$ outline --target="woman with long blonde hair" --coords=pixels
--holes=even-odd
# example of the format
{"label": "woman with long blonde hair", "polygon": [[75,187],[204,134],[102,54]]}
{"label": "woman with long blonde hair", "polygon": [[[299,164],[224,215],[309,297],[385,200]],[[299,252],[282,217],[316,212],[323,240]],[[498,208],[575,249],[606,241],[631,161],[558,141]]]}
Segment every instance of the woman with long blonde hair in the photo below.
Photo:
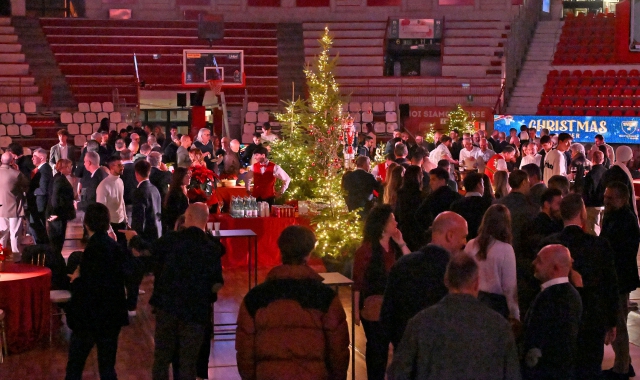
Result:
{"label": "woman with long blonde hair", "polygon": [[394,210],[396,205],[398,192],[402,184],[402,180],[404,175],[405,169],[403,166],[399,165],[394,167],[388,176],[386,184],[384,190],[383,203],[390,205]]}
{"label": "woman with long blonde hair", "polygon": [[506,196],[510,191],[508,183],[508,177],[509,175],[507,171],[497,171],[494,175],[494,181],[493,185],[495,198],[498,199]]}

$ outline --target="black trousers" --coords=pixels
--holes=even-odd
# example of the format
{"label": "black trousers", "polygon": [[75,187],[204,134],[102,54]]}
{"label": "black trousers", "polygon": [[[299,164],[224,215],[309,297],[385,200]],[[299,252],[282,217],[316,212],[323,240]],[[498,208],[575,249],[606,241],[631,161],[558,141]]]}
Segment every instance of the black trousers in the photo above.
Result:
{"label": "black trousers", "polygon": [[47,234],[45,212],[30,211],[28,221],[28,231],[30,235],[34,237],[36,244],[48,244],[49,240]]}
{"label": "black trousers", "polygon": [[118,338],[120,331],[119,327],[114,329],[89,331],[83,330],[73,330],[70,340],[67,366],[65,380],[81,380],[84,367],[87,358],[94,345],[97,345],[97,352],[99,371],[101,380],[117,380],[117,376],[115,370],[115,365],[118,342]]}
{"label": "black trousers", "polygon": [[193,380],[196,376],[196,365],[203,335],[205,330],[205,326],[200,324],[185,322],[171,314],[167,313],[160,309],[156,309],[156,320],[155,341],[154,360],[152,374],[154,380],[169,380],[169,364],[177,360],[179,364],[177,370],[174,366],[174,380]]}
{"label": "black trousers", "polygon": [[52,247],[56,253],[61,253],[65,239],[66,232],[67,226],[67,220],[56,219],[56,220],[49,222],[49,226],[48,233],[50,243]]}
{"label": "black trousers", "polygon": [[366,358],[367,376],[369,380],[384,380],[387,365],[389,341],[380,322],[378,321],[373,321],[361,320],[364,329],[366,340]]}
{"label": "black trousers", "polygon": [[606,331],[603,329],[581,329],[578,334],[576,347],[575,378],[582,380],[590,380],[595,379],[600,380],[602,373],[601,367],[604,353],[604,343]]}

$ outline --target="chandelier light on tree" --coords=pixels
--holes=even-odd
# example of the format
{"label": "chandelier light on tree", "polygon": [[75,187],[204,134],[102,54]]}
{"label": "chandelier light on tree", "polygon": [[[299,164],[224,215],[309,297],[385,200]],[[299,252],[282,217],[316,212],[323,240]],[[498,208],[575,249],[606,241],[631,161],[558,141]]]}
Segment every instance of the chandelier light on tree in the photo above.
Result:
{"label": "chandelier light on tree", "polygon": [[[336,64],[336,59],[331,59],[329,53],[333,42],[326,27],[324,33],[319,42],[323,51],[304,70],[306,76],[309,98],[288,101],[284,112],[274,115],[283,126],[283,139],[271,144],[271,156],[273,161],[277,163],[288,173],[292,179],[286,196],[291,199],[316,202],[325,206],[313,220],[318,241],[315,253],[320,256],[330,257],[340,260],[352,255],[360,240],[360,225],[357,213],[348,211],[341,186],[341,179],[344,172],[343,163],[353,160],[345,156],[349,138],[343,124],[345,120],[342,113],[343,100],[333,74]],[[352,138],[355,138],[355,128],[352,132]]]}

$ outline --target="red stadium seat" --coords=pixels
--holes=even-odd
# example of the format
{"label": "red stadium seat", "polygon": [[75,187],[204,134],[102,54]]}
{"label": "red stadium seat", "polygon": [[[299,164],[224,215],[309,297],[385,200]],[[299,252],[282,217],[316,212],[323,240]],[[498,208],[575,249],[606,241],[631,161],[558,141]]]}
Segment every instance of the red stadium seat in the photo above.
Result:
{"label": "red stadium seat", "polygon": [[640,108],[640,99],[636,100],[634,104],[634,108]]}
{"label": "red stadium seat", "polygon": [[640,88],[639,88],[635,90],[634,95],[636,97],[640,97]]}
{"label": "red stadium seat", "polygon": [[586,97],[588,93],[589,92],[585,89],[583,88],[579,90],[578,89],[577,96],[582,97]]}
{"label": "red stadium seat", "polygon": [[593,81],[591,85],[593,87],[602,87],[604,85],[604,81],[601,79],[597,79]]}
{"label": "red stadium seat", "polygon": [[635,110],[631,109],[627,109],[624,113],[624,116],[631,117],[636,116],[636,114]]}
{"label": "red stadium seat", "polygon": [[630,88],[626,88],[625,90],[624,88],[622,95],[626,97],[630,97],[633,96],[633,90]]}
{"label": "red stadium seat", "polygon": [[620,99],[613,99],[610,103],[609,107],[616,108],[621,106],[621,102]]}
{"label": "red stadium seat", "polygon": [[579,78],[582,74],[581,70],[575,70],[572,72],[572,76],[574,77],[578,77]]}
{"label": "red stadium seat", "polygon": [[609,105],[609,101],[606,99],[600,99],[597,104],[597,107],[601,108],[608,107]]}
{"label": "red stadium seat", "polygon": [[548,73],[547,78],[553,77],[555,77],[559,76],[559,71],[557,70],[552,70]]}
{"label": "red stadium seat", "polygon": [[573,87],[578,87],[580,84],[580,80],[576,78],[574,78],[570,80],[568,86]]}
{"label": "red stadium seat", "polygon": [[603,88],[599,90],[599,96],[602,97],[606,97],[610,96],[611,92],[612,91],[608,88]]}
{"label": "red stadium seat", "polygon": [[575,101],[574,106],[579,107],[584,107],[586,104],[586,102],[584,98],[581,98]]}
{"label": "red stadium seat", "polygon": [[568,70],[563,70],[560,72],[560,76],[563,77],[569,77],[570,75],[570,71]]}
{"label": "red stadium seat", "polygon": [[610,116],[610,114],[608,110],[606,109],[602,109],[598,111],[597,115],[600,116]]}
{"label": "red stadium seat", "polygon": [[638,77],[640,76],[640,71],[636,69],[633,69],[629,71],[629,76]]}
{"label": "red stadium seat", "polygon": [[563,109],[560,113],[560,115],[565,116],[570,116],[572,115],[572,111],[569,109]]}
{"label": "red stadium seat", "polygon": [[564,89],[560,88],[556,88],[558,89],[555,89],[553,94],[556,96],[564,96]]}
{"label": "red stadium seat", "polygon": [[611,116],[622,116],[622,111],[618,109],[611,111]]}
{"label": "red stadium seat", "polygon": [[627,77],[628,75],[627,71],[623,69],[619,70],[618,69],[617,76],[620,77]]}
{"label": "red stadium seat", "polygon": [[596,99],[589,99],[587,102],[586,107],[596,107],[598,103]]}
{"label": "red stadium seat", "polygon": [[563,106],[568,107],[573,107],[574,104],[572,99],[565,99],[562,104]]}
{"label": "red stadium seat", "polygon": [[616,87],[623,87],[627,86],[627,79],[625,78],[618,78],[616,81]]}
{"label": "red stadium seat", "polygon": [[596,116],[597,114],[595,110],[594,109],[590,109],[585,112],[585,116]]}
{"label": "red stadium seat", "polygon": [[632,107],[633,105],[633,100],[628,98],[626,100],[625,98],[621,105],[623,107]]}
{"label": "red stadium seat", "polygon": [[604,84],[605,87],[614,87],[616,84],[616,80],[614,79],[607,79]]}
{"label": "red stadium seat", "polygon": [[584,116],[585,114],[584,110],[580,109],[576,109],[578,110],[574,110],[573,113],[574,116]]}
{"label": "red stadium seat", "polygon": [[597,70],[594,72],[594,76],[597,77],[604,77],[604,75],[605,75],[603,70]]}
{"label": "red stadium seat", "polygon": [[559,87],[564,87],[568,86],[569,82],[570,81],[566,78],[561,78],[556,81],[556,86]]}
{"label": "red stadium seat", "polygon": [[549,106],[551,103],[548,97],[544,97],[546,98],[543,98],[539,104],[542,106]]}
{"label": "red stadium seat", "polygon": [[552,102],[551,103],[552,106],[560,106],[562,105],[562,101],[561,98],[553,98]]}
{"label": "red stadium seat", "polygon": [[582,75],[583,79],[585,77],[592,77],[593,75],[593,74],[592,70],[585,70]]}
{"label": "red stadium seat", "polygon": [[596,88],[591,88],[588,92],[588,96],[591,97],[595,97],[599,96],[599,90]]}
{"label": "red stadium seat", "polygon": [[574,97],[576,96],[576,92],[575,88],[568,88],[565,93],[565,96]]}
{"label": "red stadium seat", "polygon": [[622,90],[619,88],[613,88],[615,89],[611,90],[611,96],[614,97],[618,97],[622,96]]}
{"label": "red stadium seat", "polygon": [[636,78],[630,78],[628,84],[628,86],[632,87],[636,87],[640,86],[640,80]]}
{"label": "red stadium seat", "polygon": [[559,115],[559,111],[556,109],[550,109],[548,113],[548,115],[558,116]]}
{"label": "red stadium seat", "polygon": [[539,108],[537,112],[537,115],[548,115],[548,110],[545,108]]}

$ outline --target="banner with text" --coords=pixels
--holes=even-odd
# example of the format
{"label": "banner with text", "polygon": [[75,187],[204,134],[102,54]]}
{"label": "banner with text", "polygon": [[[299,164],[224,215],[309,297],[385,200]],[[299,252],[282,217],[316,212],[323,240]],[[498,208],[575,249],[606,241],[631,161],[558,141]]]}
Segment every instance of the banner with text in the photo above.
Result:
{"label": "banner with text", "polygon": [[[404,128],[415,134],[423,134],[429,131],[434,130],[443,131],[449,122],[448,113],[456,109],[453,107],[411,106],[409,112],[409,116],[403,120],[404,124]],[[485,129],[490,126],[493,120],[493,112],[491,108],[487,107],[463,107],[464,110],[468,112],[469,116],[475,120],[476,128]]]}
{"label": "banner with text", "polygon": [[595,135],[600,134],[604,137],[607,143],[628,144],[640,144],[640,117],[608,117],[586,116],[547,116],[525,115],[494,115],[494,129],[508,134],[510,128],[514,128],[519,131],[521,126],[534,127],[539,131],[543,128],[547,128],[552,133],[560,133],[565,132],[571,134],[575,142],[587,143],[593,143]]}

